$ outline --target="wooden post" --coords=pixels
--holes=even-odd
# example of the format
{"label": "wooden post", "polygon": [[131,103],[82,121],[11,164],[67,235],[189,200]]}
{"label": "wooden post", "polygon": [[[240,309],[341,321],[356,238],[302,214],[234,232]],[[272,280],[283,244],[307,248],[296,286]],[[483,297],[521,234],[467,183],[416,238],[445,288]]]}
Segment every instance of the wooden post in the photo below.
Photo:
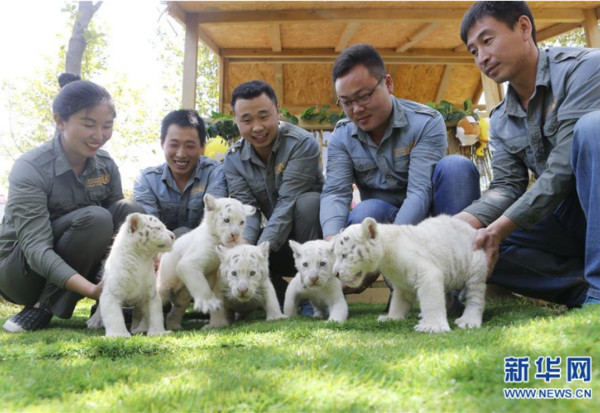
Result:
{"label": "wooden post", "polygon": [[501,85],[498,84],[488,77],[481,73],[482,84],[485,97],[486,111],[487,109],[488,115],[494,107],[501,102],[504,96],[504,93]]}
{"label": "wooden post", "polygon": [[197,71],[198,49],[198,27],[196,14],[186,14],[185,19],[185,26],[186,30],[184,48],[184,66],[183,75],[182,98],[182,107],[188,109],[195,109],[196,97]]}
{"label": "wooden post", "polygon": [[587,46],[593,48],[600,48],[600,30],[598,27],[598,17],[596,13],[595,9],[584,9],[583,12],[585,20],[584,23],[584,29],[586,38]]}

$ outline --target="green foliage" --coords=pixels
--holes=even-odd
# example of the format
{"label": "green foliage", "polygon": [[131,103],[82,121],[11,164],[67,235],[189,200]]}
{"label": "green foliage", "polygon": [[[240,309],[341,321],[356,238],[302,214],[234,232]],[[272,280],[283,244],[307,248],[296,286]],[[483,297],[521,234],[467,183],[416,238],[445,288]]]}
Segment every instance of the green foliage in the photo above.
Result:
{"label": "green foliage", "polygon": [[[50,329],[24,334],[0,333],[0,402],[3,411],[351,411],[444,411],[485,412],[510,411],[579,412],[596,410],[597,400],[505,400],[501,390],[506,387],[571,388],[592,388],[598,392],[599,369],[593,364],[592,383],[566,383],[565,368],[566,356],[590,356],[594,362],[600,355],[600,334],[597,325],[600,307],[569,311],[557,306],[539,306],[518,298],[496,298],[487,302],[483,328],[465,331],[454,327],[452,332],[439,335],[414,332],[419,310],[413,309],[405,321],[380,323],[375,320],[385,306],[370,304],[350,304],[350,318],[343,325],[307,318],[266,322],[261,311],[234,326],[217,330],[201,330],[197,312],[185,317],[182,331],[159,337],[136,336],[129,339],[103,337],[103,330],[86,330],[85,324],[91,300],[81,301],[72,320],[52,319]],[[530,381],[521,385],[504,384],[504,357],[531,357]],[[533,378],[533,363],[538,356],[562,357],[562,378],[548,382]],[[0,304],[0,324],[18,308]]]}
{"label": "green foliage", "polygon": [[457,122],[466,116],[473,116],[475,120],[479,120],[479,115],[472,110],[472,103],[471,99],[466,99],[463,103],[462,109],[455,107],[453,103],[443,100],[437,105],[433,102],[427,102],[426,105],[438,111],[442,116],[446,122]]}
{"label": "green foliage", "polygon": [[293,115],[289,110],[283,107],[282,106],[279,110],[281,115],[282,120],[292,124],[297,125],[299,121],[297,116]]}
{"label": "green foliage", "polygon": [[232,115],[219,113],[212,111],[210,119],[206,120],[207,128],[207,134],[212,138],[218,136],[223,138],[230,143],[232,143],[240,137],[240,133]]}
{"label": "green foliage", "polygon": [[540,48],[554,47],[558,46],[563,47],[586,47],[587,41],[586,43],[585,32],[583,28],[577,28],[560,36],[552,38],[548,40],[538,43]]}
{"label": "green foliage", "polygon": [[330,105],[325,105],[321,106],[321,108],[317,110],[317,106],[313,105],[302,112],[300,116],[301,119],[307,121],[316,121],[321,124],[325,123],[329,123],[335,125],[337,121],[345,117],[344,111],[339,112],[330,110]]}

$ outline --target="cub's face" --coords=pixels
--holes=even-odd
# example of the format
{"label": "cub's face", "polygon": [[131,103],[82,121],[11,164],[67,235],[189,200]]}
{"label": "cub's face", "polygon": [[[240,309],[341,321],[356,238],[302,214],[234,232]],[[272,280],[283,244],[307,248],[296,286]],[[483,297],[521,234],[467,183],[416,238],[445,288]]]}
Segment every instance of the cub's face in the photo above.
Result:
{"label": "cub's face", "polygon": [[343,283],[351,287],[356,287],[360,285],[366,275],[376,271],[383,255],[382,249],[377,234],[376,222],[372,218],[367,218],[360,224],[351,225],[334,238],[334,253],[335,261],[333,269],[333,273],[337,275]]}
{"label": "cub's face", "polygon": [[218,234],[221,245],[229,247],[237,245],[241,242],[243,232],[246,226],[246,217],[255,213],[255,208],[251,206],[242,204],[240,201],[232,198],[222,198],[216,199],[207,193],[204,198],[206,207],[205,212],[205,219],[212,220],[209,224],[212,228],[213,233]]}
{"label": "cub's face", "polygon": [[259,292],[261,286],[269,275],[268,261],[269,247],[269,242],[264,242],[258,246],[248,245],[239,245],[229,249],[225,248],[221,246],[217,246],[217,252],[221,260],[219,271],[220,275],[227,285],[226,296],[242,302],[248,301],[254,298]]}
{"label": "cub's face", "polygon": [[171,250],[175,239],[175,235],[165,227],[165,226],[160,220],[153,216],[145,214],[133,213],[128,216],[123,228],[126,228],[129,236],[134,238],[137,245],[142,246],[150,251],[157,252],[165,252]]}
{"label": "cub's face", "polygon": [[334,261],[333,244],[329,242],[321,240],[308,241],[303,244],[290,240],[289,243],[294,253],[295,265],[298,272],[296,276],[300,278],[302,285],[306,288],[322,286],[326,284],[334,277],[333,270]]}

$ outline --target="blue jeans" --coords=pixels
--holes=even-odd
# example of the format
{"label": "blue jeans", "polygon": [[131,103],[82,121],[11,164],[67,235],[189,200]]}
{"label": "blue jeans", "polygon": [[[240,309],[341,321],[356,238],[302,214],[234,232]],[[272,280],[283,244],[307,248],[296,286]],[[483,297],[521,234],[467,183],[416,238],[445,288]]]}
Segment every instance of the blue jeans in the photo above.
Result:
{"label": "blue jeans", "polygon": [[[460,155],[447,155],[437,163],[432,176],[433,200],[430,215],[435,216],[441,214],[453,215],[461,211],[475,200],[480,197],[480,191],[479,174],[474,164],[468,159]],[[347,225],[359,223],[366,217],[371,217],[381,223],[393,223],[400,208],[379,199],[367,199],[358,203],[349,215]]]}
{"label": "blue jeans", "polygon": [[582,209],[585,216],[585,278],[589,285],[588,296],[600,300],[600,176],[600,119],[600,111],[594,111],[582,117],[575,126],[571,157],[571,162],[576,181],[576,187]]}

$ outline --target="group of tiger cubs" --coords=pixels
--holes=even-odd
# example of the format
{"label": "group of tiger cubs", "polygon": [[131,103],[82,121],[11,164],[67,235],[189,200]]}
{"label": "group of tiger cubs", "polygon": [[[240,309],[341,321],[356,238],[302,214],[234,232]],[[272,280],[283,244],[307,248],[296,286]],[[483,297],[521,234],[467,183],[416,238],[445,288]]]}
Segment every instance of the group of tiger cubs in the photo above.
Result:
{"label": "group of tiger cubs", "polygon": [[[296,316],[301,300],[309,300],[316,316],[334,322],[345,322],[348,316],[348,307],[342,291],[342,283],[352,286],[358,286],[367,274],[380,271],[393,286],[388,315],[378,317],[379,321],[403,320],[418,298],[422,317],[414,330],[432,333],[449,332],[446,310],[446,296],[450,290],[460,289],[466,300],[464,314],[455,321],[460,328],[476,328],[481,325],[484,306],[487,265],[484,251],[471,248],[475,230],[460,220],[446,216],[430,218],[415,226],[379,224],[367,217],[361,224],[351,225],[330,241],[316,240],[302,244],[289,240],[298,272],[287,287],[282,311],[269,276],[269,242],[254,245],[241,244],[247,216],[255,214],[255,208],[231,198],[215,198],[208,194],[204,196],[205,212],[203,220],[198,227],[176,239],[156,217],[143,214],[131,214],[118,232],[104,267],[103,290],[99,302],[99,310],[87,322],[89,328],[105,328],[107,336],[127,336],[142,332],[152,335],[161,335],[181,328],[182,317],[192,301],[195,310],[210,314],[210,320],[203,328],[223,327],[259,308],[265,310],[267,321]],[[134,307],[131,333],[127,330],[122,311],[123,306]],[[173,305],[164,321],[162,307],[169,303]],[[156,273],[153,256],[163,253]]]}

